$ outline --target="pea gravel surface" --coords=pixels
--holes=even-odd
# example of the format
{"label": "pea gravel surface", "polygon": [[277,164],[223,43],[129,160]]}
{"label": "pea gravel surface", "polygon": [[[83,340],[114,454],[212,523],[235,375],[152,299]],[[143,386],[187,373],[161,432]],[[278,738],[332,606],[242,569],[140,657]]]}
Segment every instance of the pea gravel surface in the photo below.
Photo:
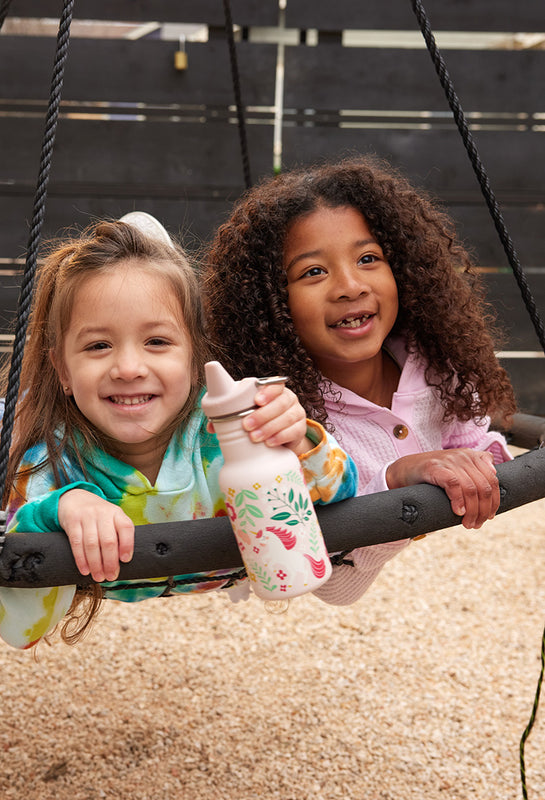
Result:
{"label": "pea gravel surface", "polygon": [[[519,740],[530,716],[539,674],[541,641],[545,620],[545,499],[496,517],[478,532],[456,527],[415,542],[388,564],[365,596],[350,607],[329,607],[311,595],[292,600],[286,614],[271,614],[257,598],[235,605],[217,593],[127,604],[108,600],[89,636],[74,648],[59,642],[23,653],[0,643],[0,799],[95,800],[99,798],[193,800],[331,800],[344,797],[353,800],[509,800],[522,796],[519,767]],[[545,800],[545,724],[540,710],[525,748],[528,800]]]}

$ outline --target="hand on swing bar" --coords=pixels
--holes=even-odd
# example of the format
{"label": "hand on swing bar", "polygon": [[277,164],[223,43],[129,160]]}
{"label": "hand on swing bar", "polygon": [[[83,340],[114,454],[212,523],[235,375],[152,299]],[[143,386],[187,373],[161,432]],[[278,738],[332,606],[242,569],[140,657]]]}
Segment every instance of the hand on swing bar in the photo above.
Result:
{"label": "hand on swing bar", "polygon": [[463,526],[469,529],[481,527],[485,521],[493,518],[500,504],[500,491],[492,454],[488,452],[461,448],[457,449],[442,450],[405,456],[392,463],[387,469],[386,478],[390,489],[422,483],[427,483],[441,487],[446,493],[451,503],[453,513],[461,517]]}
{"label": "hand on swing bar", "polygon": [[119,576],[119,562],[129,562],[133,555],[135,525],[121,508],[94,494],[85,490],[76,488],[65,492],[59,500],[58,521],[68,537],[76,565],[83,576],[90,574],[95,582],[114,581]]}

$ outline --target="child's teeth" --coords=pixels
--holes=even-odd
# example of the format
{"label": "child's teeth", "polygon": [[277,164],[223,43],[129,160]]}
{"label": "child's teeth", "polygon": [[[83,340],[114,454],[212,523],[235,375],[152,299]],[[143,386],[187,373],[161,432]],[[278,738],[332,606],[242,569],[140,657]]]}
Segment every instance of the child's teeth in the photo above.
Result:
{"label": "child's teeth", "polygon": [[363,315],[365,316],[344,320],[337,324],[337,327],[347,327],[354,328],[359,327],[362,323],[368,319],[368,315]]}
{"label": "child's teeth", "polygon": [[112,400],[115,404],[130,405],[135,405],[147,402],[151,399],[151,395],[144,395],[146,396],[130,397],[126,397],[112,396]]}

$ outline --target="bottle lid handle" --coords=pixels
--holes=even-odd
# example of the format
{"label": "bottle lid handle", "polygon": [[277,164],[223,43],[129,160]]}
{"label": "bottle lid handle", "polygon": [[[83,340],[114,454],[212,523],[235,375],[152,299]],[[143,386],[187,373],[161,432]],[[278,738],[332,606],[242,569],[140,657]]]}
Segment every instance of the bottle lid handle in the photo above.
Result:
{"label": "bottle lid handle", "polygon": [[257,378],[255,379],[256,385],[260,386],[280,384],[284,384],[288,382],[289,378],[286,376],[271,376],[273,377]]}

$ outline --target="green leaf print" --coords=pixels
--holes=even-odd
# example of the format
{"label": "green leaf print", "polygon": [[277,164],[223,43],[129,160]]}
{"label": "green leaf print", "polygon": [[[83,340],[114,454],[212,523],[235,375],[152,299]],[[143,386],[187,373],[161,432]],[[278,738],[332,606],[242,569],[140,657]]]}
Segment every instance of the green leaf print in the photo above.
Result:
{"label": "green leaf print", "polygon": [[235,506],[239,506],[243,504],[246,497],[247,498],[253,500],[257,500],[258,496],[256,493],[249,490],[243,489],[236,494],[235,499]]}
{"label": "green leaf print", "polygon": [[290,517],[290,513],[288,512],[281,512],[279,513],[271,516],[271,519],[277,521],[282,521],[286,520]]}
{"label": "green leaf print", "polygon": [[268,500],[273,506],[274,511],[284,508],[288,510],[279,511],[270,518],[277,521],[282,521],[291,526],[308,521],[312,515],[312,511],[308,500],[300,492],[296,498],[292,487],[286,495],[278,487],[273,490],[267,492]]}
{"label": "green leaf print", "polygon": [[263,512],[256,506],[248,504],[246,507],[247,512],[256,518],[263,518],[264,516]]}
{"label": "green leaf print", "polygon": [[253,571],[255,576],[263,587],[265,589],[268,591],[273,591],[277,588],[278,584],[272,584],[273,577],[263,568],[254,566]]}
{"label": "green leaf print", "polygon": [[293,484],[301,487],[305,485],[303,476],[301,471],[297,471],[291,470],[285,476],[288,481]]}

